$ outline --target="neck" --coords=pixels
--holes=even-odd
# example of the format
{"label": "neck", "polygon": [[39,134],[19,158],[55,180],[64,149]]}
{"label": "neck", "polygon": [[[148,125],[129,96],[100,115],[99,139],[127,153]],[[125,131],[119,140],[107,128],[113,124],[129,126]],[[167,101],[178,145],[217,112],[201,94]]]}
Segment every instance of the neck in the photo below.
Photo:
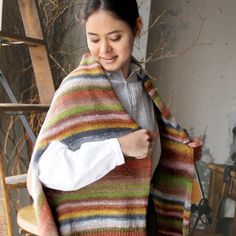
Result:
{"label": "neck", "polygon": [[129,77],[130,71],[130,65],[131,59],[129,59],[129,61],[121,68],[121,72],[122,72],[124,78],[127,79]]}

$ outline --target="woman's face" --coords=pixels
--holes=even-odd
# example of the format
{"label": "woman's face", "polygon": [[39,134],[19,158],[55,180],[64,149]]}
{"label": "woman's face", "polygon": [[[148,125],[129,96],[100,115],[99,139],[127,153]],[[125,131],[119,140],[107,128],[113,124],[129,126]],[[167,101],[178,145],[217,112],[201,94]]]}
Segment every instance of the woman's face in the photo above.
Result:
{"label": "woman's face", "polygon": [[135,37],[133,32],[129,25],[125,22],[116,18],[110,13],[104,10],[98,10],[91,15],[87,20],[85,25],[86,29],[87,42],[90,52],[97,61],[103,66],[106,71],[115,71],[121,69],[125,78],[129,75],[129,70],[130,60],[133,48],[134,40]]}

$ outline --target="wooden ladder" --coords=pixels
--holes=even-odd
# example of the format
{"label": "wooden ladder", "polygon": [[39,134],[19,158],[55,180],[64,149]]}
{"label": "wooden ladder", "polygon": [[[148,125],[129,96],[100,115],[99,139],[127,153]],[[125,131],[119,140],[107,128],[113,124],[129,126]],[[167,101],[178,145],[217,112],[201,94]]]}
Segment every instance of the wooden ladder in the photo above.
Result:
{"label": "wooden ladder", "polygon": [[29,50],[36,81],[37,86],[39,93],[40,102],[43,103],[48,104],[50,103],[55,90],[51,71],[48,56],[47,50],[43,35],[40,19],[38,12],[38,8],[35,0],[18,0],[19,7],[26,35],[24,36],[15,35],[3,32],[0,31],[0,36],[1,40],[4,40],[12,42],[18,42],[20,41],[24,43],[29,46]]}
{"label": "wooden ladder", "polygon": [[[40,19],[38,12],[38,8],[37,4],[35,0],[18,0],[19,9],[21,14],[24,28],[25,32],[24,36],[20,35],[16,35],[0,31],[0,40],[3,42],[21,42],[28,46],[30,54],[33,70],[35,75],[36,83],[39,95],[40,103],[43,104],[50,104],[55,91],[48,55],[46,45],[43,34]],[[25,180],[26,174],[23,178],[23,183],[21,176],[6,177],[3,166],[4,156],[2,155],[0,150],[0,216],[0,236],[13,236],[11,221],[9,205],[7,202],[9,201],[8,196],[8,190],[14,188],[25,187]],[[48,108],[48,106],[43,105],[43,109],[39,104],[35,105],[12,104],[0,104],[0,112],[5,111],[11,111],[15,110],[19,111],[23,106],[23,109],[36,110],[41,110],[46,111]],[[6,0],[0,0],[3,1],[3,7]],[[10,182],[11,186],[7,184]]]}

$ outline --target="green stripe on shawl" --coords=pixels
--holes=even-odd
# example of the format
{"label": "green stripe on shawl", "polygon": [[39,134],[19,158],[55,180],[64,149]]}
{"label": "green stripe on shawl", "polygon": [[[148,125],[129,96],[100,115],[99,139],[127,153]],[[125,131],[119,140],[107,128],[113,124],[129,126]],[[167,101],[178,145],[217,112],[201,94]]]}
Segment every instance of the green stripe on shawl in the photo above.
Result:
{"label": "green stripe on shawl", "polygon": [[[49,128],[51,126],[65,119],[66,118],[71,117],[78,114],[78,111],[81,115],[82,113],[93,112],[95,107],[91,106],[90,107],[86,105],[85,106],[81,105],[78,107],[74,107],[70,109],[67,109],[67,110],[60,113],[54,118],[51,119],[45,126],[45,128]],[[104,112],[108,111],[119,112],[123,111],[123,108],[119,105],[121,104],[109,104],[107,105],[103,104],[105,105],[96,106],[96,111]]]}

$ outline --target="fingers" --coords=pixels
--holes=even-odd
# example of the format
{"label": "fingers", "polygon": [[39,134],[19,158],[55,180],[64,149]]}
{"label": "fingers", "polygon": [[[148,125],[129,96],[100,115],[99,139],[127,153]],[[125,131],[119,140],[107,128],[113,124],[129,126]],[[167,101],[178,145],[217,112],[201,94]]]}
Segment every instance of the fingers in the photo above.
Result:
{"label": "fingers", "polygon": [[157,136],[157,132],[155,132],[149,131],[145,129],[141,129],[141,130],[136,131],[120,137],[117,139],[121,147],[122,153],[126,156],[135,157],[139,159],[145,158],[145,157],[149,156],[151,148],[153,142],[156,138]]}
{"label": "fingers", "polygon": [[155,131],[148,131],[149,139],[152,144],[158,136],[158,133]]}
{"label": "fingers", "polygon": [[203,145],[203,141],[201,139],[197,138],[193,138],[193,140],[192,138],[188,144],[189,146],[194,148],[197,147],[202,146]]}
{"label": "fingers", "polygon": [[143,149],[144,154],[139,156],[136,156],[137,159],[141,159],[145,158],[150,157],[150,156],[152,153],[152,145],[156,138],[157,138],[158,134],[156,131],[151,131],[144,129],[138,131],[141,133],[142,133],[143,137],[142,143]]}
{"label": "fingers", "polygon": [[142,155],[144,156],[140,156],[134,157],[137,159],[142,159],[146,158],[147,155]]}

